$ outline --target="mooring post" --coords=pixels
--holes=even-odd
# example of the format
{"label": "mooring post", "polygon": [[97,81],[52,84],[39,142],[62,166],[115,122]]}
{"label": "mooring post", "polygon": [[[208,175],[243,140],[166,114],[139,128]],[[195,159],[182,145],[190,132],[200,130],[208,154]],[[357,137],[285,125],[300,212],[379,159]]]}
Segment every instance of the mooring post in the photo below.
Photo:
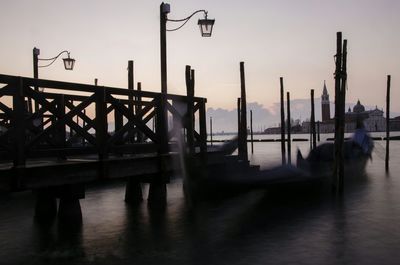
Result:
{"label": "mooring post", "polygon": [[388,172],[389,170],[389,154],[390,134],[390,93],[391,77],[389,74],[387,77],[387,86],[386,105],[386,146],[385,165],[385,171]]}
{"label": "mooring post", "polygon": [[340,152],[341,160],[339,170],[339,181],[340,193],[343,193],[344,185],[344,143],[345,121],[345,101],[347,84],[347,41],[348,40],[344,39],[342,49],[342,67],[340,76],[341,80],[340,93],[340,124],[339,128],[340,128],[339,134],[340,144]]}
{"label": "mooring post", "polygon": [[194,116],[193,102],[194,98],[194,72],[189,65],[186,65],[185,72],[186,87],[187,93],[187,110],[186,119],[185,123],[187,131],[186,135],[187,137],[187,145],[189,148],[189,153],[191,156],[195,154],[194,132],[194,124],[193,120]]}
{"label": "mooring post", "polygon": [[316,147],[316,134],[315,117],[314,99],[314,89],[311,89],[311,125],[312,143],[312,149],[315,149]]}
{"label": "mooring post", "polygon": [[243,150],[242,152],[242,148],[241,141],[242,143],[241,136],[242,138],[241,133],[241,99],[239,98],[237,98],[237,114],[238,132],[238,156],[241,157]]}
{"label": "mooring post", "polygon": [[290,92],[287,92],[287,152],[288,150],[287,158],[288,164],[291,165],[291,120],[290,103]]}
{"label": "mooring post", "polygon": [[248,162],[248,158],[247,137],[247,108],[245,80],[245,77],[244,62],[240,62],[240,70],[241,90],[241,138],[242,142],[241,143],[243,152],[241,157],[239,158],[243,161],[247,163]]}
{"label": "mooring post", "polygon": [[284,94],[283,77],[280,77],[280,101],[281,119],[281,151],[282,161],[282,165],[285,165],[286,163],[285,140],[285,124],[284,105]]}
{"label": "mooring post", "polygon": [[210,143],[212,147],[213,145],[213,136],[212,121],[212,117],[210,117]]}
{"label": "mooring post", "polygon": [[317,121],[317,141],[320,142],[320,121]]}
{"label": "mooring post", "polygon": [[333,182],[335,190],[338,194],[342,194],[343,190],[343,151],[342,138],[340,137],[341,127],[341,108],[342,104],[341,100],[342,98],[341,94],[342,72],[342,33],[337,31],[337,49],[336,53],[335,80],[335,149],[334,178]]}
{"label": "mooring post", "polygon": [[[130,113],[133,114],[134,114],[134,102],[133,104],[134,98],[133,94],[134,88],[134,62],[133,60],[129,60],[128,63],[128,89],[130,92],[128,95],[128,108]],[[128,138],[130,142],[134,142],[135,140],[134,130],[134,126],[131,126],[131,128],[128,133],[129,137]]]}
{"label": "mooring post", "polygon": [[254,145],[253,141],[254,143],[253,134],[253,119],[252,110],[250,110],[250,126],[251,142],[251,152],[253,155],[254,151]]}
{"label": "mooring post", "polygon": [[207,141],[206,114],[206,100],[204,97],[199,104],[200,104],[199,113],[199,118],[200,138],[200,150],[204,165],[205,164],[207,163]]}

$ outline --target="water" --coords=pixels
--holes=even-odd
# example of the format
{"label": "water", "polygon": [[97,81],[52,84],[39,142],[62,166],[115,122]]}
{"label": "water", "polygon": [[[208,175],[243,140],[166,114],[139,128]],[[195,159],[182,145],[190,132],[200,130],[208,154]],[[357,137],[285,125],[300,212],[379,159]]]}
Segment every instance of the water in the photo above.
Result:
{"label": "water", "polygon": [[[392,141],[390,175],[385,175],[382,154],[384,142],[376,142],[377,148],[373,155],[373,162],[368,164],[366,176],[359,176],[356,181],[346,181],[345,194],[343,200],[333,198],[328,190],[323,194],[297,197],[284,194],[273,196],[260,191],[242,195],[219,202],[201,204],[195,209],[190,209],[185,205],[181,182],[178,178],[168,188],[168,203],[165,210],[149,209],[144,201],[138,208],[129,207],[123,202],[125,187],[122,182],[88,187],[85,200],[81,200],[83,215],[83,225],[79,231],[71,231],[57,223],[49,228],[41,228],[33,222],[34,195],[30,192],[16,193],[0,197],[0,264],[231,264],[400,264],[400,177],[397,173],[400,169],[400,142]],[[255,143],[255,154],[249,156],[254,164],[260,164],[265,168],[280,161],[280,143]],[[308,152],[309,142],[293,142],[292,153],[298,147],[304,153]],[[277,136],[263,136],[277,138]]]}

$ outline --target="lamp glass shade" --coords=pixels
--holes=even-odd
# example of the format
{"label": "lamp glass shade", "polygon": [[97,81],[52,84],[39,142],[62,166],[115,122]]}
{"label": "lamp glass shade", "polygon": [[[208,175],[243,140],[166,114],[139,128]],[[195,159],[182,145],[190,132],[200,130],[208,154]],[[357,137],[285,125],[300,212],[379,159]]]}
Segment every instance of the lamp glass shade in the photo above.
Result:
{"label": "lamp glass shade", "polygon": [[198,21],[198,25],[199,25],[202,37],[211,37],[212,33],[213,26],[215,22],[215,19],[210,19],[204,18],[206,19],[199,19]]}
{"label": "lamp glass shade", "polygon": [[69,57],[67,58],[63,58],[63,59],[65,70],[73,70],[75,62],[75,59],[73,59]]}

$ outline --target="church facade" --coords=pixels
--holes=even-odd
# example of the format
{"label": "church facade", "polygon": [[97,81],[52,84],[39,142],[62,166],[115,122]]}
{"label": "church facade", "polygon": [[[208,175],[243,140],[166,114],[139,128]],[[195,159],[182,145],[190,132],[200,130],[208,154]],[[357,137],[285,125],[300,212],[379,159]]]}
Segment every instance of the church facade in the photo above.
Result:
{"label": "church facade", "polygon": [[[367,131],[372,132],[381,132],[386,130],[386,119],[387,118],[383,117],[384,112],[376,107],[371,110],[366,110],[359,100],[358,100],[356,105],[353,106],[353,109],[349,108],[345,115],[345,132],[353,132],[356,128],[356,122],[358,118],[361,118]],[[321,98],[321,112],[322,120],[319,124],[320,133],[333,133],[335,129],[335,121],[333,116],[331,119],[330,108],[330,104],[328,90],[324,81],[323,92]],[[310,133],[310,121],[302,122],[303,132],[306,133]]]}

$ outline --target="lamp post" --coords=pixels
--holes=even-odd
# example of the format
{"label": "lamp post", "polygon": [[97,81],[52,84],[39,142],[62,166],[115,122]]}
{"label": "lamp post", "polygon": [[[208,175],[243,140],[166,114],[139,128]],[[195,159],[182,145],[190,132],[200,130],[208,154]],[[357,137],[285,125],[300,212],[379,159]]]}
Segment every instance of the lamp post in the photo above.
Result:
{"label": "lamp post", "polygon": [[[52,58],[39,58],[40,53],[40,49],[39,49],[35,47],[33,49],[33,67],[34,79],[38,79],[38,68],[42,68],[47,67],[53,64],[62,54],[67,53],[68,58],[63,58],[63,61],[65,70],[73,70],[75,63],[75,59],[71,58],[70,56],[70,52],[66,50],[62,51],[56,56]],[[50,62],[45,65],[43,65],[39,66],[39,61],[45,61]],[[39,108],[39,107],[37,102],[35,102],[35,110],[36,112]],[[31,100],[30,98],[29,107],[30,105],[30,110],[32,110],[32,107]],[[36,85],[34,88],[35,91],[39,91],[39,89]]]}
{"label": "lamp post", "polygon": [[[208,19],[207,14],[209,13],[205,10],[198,10],[194,12],[189,16],[185,18],[181,19],[168,19],[168,13],[170,13],[170,4],[162,2],[160,6],[160,40],[161,72],[161,91],[163,94],[167,94],[167,73],[166,38],[166,31],[176,31],[183,27],[195,14],[200,13],[204,13],[204,19],[199,19],[198,22],[200,29],[202,37],[211,37],[213,26],[215,22],[215,19]],[[182,22],[181,25],[173,29],[167,29],[166,25],[168,21],[173,22]]]}

